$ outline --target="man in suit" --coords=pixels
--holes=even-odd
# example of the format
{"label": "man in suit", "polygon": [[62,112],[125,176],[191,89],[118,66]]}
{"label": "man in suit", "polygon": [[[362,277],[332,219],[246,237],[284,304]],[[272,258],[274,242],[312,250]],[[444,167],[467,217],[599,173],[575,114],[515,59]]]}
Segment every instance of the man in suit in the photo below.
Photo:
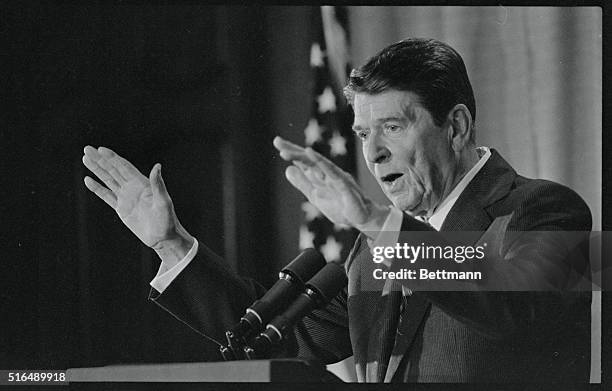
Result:
{"label": "man in suit", "polygon": [[[408,39],[385,48],[360,68],[352,71],[345,93],[355,112],[353,129],[361,141],[366,164],[393,205],[380,205],[366,198],[352,177],[315,152],[276,137],[274,144],[283,159],[294,163],[286,169],[286,178],[332,221],[357,228],[361,233],[346,263],[349,284],[325,309],[317,310],[298,323],[279,354],[313,358],[329,363],[354,355],[359,381],[471,382],[476,381],[588,381],[590,313],[590,292],[568,292],[588,266],[581,240],[550,232],[588,232],[591,228],[591,215],[583,200],[570,189],[548,181],[526,179],[518,175],[495,150],[475,145],[474,126],[476,110],[472,89],[461,56],[449,46],[436,40]],[[157,164],[147,179],[125,160],[106,148],[87,147],[83,162],[107,187],[86,176],[85,185],[116,210],[124,223],[163,260],[158,274],[153,281],[151,299],[201,334],[217,342],[223,341],[223,332],[235,323],[248,305],[264,291],[256,282],[236,276],[217,256],[185,231],[177,220]],[[419,231],[442,241],[446,231],[481,231],[477,244],[485,240],[496,250],[488,252],[487,264],[499,289],[468,282],[461,291],[427,289],[420,281],[387,279],[379,286],[368,274],[372,267],[372,248],[410,242]],[[399,269],[398,259],[388,259],[383,266],[391,271]]]}

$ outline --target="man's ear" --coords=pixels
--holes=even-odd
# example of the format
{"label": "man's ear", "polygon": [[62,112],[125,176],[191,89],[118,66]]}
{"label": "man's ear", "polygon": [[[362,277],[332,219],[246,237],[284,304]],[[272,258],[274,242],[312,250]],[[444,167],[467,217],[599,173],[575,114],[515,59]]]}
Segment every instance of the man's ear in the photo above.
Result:
{"label": "man's ear", "polygon": [[465,148],[471,141],[473,128],[472,123],[472,117],[468,108],[463,104],[457,104],[449,111],[448,118],[450,126],[449,131],[449,135],[452,147],[455,152],[458,152]]}

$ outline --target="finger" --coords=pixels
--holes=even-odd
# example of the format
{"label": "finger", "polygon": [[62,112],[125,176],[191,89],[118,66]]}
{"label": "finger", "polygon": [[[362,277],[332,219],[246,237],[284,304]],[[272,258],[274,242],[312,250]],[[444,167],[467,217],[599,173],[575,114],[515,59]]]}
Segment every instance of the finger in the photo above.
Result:
{"label": "finger", "polygon": [[314,165],[314,162],[310,160],[310,158],[306,155],[305,151],[301,151],[289,150],[284,149],[279,152],[280,157],[285,160],[288,161],[299,160],[306,164],[310,165]]}
{"label": "finger", "polygon": [[325,176],[322,171],[315,166],[309,166],[299,161],[293,161],[294,165],[298,167],[311,183],[316,186],[327,186],[325,182]]}
{"label": "finger", "polygon": [[115,209],[117,205],[117,199],[115,195],[112,191],[96,182],[96,181],[88,176],[84,177],[84,182],[87,188],[95,194],[105,202],[111,207]]}
{"label": "finger", "polygon": [[292,143],[277,136],[274,140],[273,143],[275,147],[280,153],[281,158],[287,161],[297,160],[301,161],[306,164],[311,165],[315,163],[310,160],[306,153],[304,148]]}
{"label": "finger", "polygon": [[96,161],[100,159],[101,157],[96,148],[88,145],[84,147],[84,154],[88,156],[93,160]]}
{"label": "finger", "polygon": [[149,178],[152,187],[153,197],[155,201],[169,201],[170,199],[166,186],[161,174],[161,164],[155,164],[150,173]]}
{"label": "finger", "polygon": [[310,200],[314,187],[310,182],[303,172],[298,168],[294,166],[290,166],[285,170],[285,175],[289,182]]}
{"label": "finger", "polygon": [[298,145],[291,142],[280,137],[281,136],[276,136],[273,141],[273,144],[277,150],[281,151],[282,150],[288,150],[297,151],[304,150],[304,148],[299,146]]}
{"label": "finger", "polygon": [[119,186],[124,183],[128,180],[122,175],[121,174],[114,165],[109,162],[106,158],[102,157],[97,161],[97,164],[101,167],[116,181]]}
{"label": "finger", "polygon": [[307,148],[305,152],[309,159],[313,161],[317,167],[321,170],[326,177],[333,181],[337,181],[344,182],[347,180],[346,173],[342,170],[336,165],[326,158],[311,148]]}
{"label": "finger", "polygon": [[115,192],[120,188],[119,184],[115,181],[111,175],[105,169],[99,165],[97,161],[92,160],[91,153],[83,156],[82,160],[85,166],[91,171],[110,189]]}
{"label": "finger", "polygon": [[99,154],[105,158],[112,166],[116,168],[123,177],[127,180],[140,176],[143,174],[131,163],[126,159],[117,154],[109,148],[103,147],[99,147],[98,150]]}

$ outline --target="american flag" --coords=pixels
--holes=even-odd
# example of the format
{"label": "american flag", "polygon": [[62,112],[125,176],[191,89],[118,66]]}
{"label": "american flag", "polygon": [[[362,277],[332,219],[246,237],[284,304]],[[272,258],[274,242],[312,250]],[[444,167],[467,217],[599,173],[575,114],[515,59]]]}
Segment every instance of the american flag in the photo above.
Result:
{"label": "american flag", "polygon": [[[304,129],[305,145],[311,147],[328,158],[339,167],[353,175],[356,173],[356,159],[354,135],[351,129],[352,119],[352,112],[341,91],[350,70],[348,58],[348,39],[346,27],[347,23],[346,9],[342,7],[322,6],[320,11],[313,14],[313,40],[310,53],[310,64],[314,83],[312,109],[310,118]],[[300,249],[314,247],[322,253],[328,262],[345,260],[358,233],[355,229],[334,224],[324,217],[315,206],[305,200],[302,206],[304,218],[299,235]]]}

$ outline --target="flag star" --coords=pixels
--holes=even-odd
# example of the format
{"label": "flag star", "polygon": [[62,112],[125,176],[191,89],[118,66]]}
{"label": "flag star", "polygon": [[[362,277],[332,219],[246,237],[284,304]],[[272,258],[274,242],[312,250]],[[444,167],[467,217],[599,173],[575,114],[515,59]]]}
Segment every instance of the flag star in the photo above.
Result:
{"label": "flag star", "polygon": [[311,47],[310,59],[310,63],[311,67],[323,67],[324,65],[323,59],[324,55],[324,53],[321,49],[318,43],[313,43]]}
{"label": "flag star", "polygon": [[317,120],[315,118],[311,118],[308,123],[307,127],[304,129],[305,141],[305,145],[309,146],[322,139],[321,137],[322,133],[322,129],[319,125]]}
{"label": "flag star", "polygon": [[333,135],[329,140],[329,144],[331,148],[330,153],[333,156],[344,155],[347,153],[346,144],[346,139],[339,134],[336,130]]}
{"label": "flag star", "polygon": [[320,250],[327,262],[338,261],[340,260],[341,253],[342,247],[341,243],[337,242],[333,236],[328,236],[325,244],[320,247]]}
{"label": "flag star", "polygon": [[299,236],[299,246],[300,250],[303,250],[307,248],[311,248],[314,247],[313,241],[315,236],[313,232],[309,231],[307,227],[303,225],[300,227]]}
{"label": "flag star", "polygon": [[312,221],[319,216],[320,216],[320,211],[313,205],[309,202],[304,202],[301,207],[305,214],[306,221],[308,222]]}
{"label": "flag star", "polygon": [[317,97],[318,105],[318,110],[320,114],[324,113],[328,111],[331,112],[335,112],[336,108],[336,104],[335,97],[331,88],[327,86],[322,93],[322,94]]}

